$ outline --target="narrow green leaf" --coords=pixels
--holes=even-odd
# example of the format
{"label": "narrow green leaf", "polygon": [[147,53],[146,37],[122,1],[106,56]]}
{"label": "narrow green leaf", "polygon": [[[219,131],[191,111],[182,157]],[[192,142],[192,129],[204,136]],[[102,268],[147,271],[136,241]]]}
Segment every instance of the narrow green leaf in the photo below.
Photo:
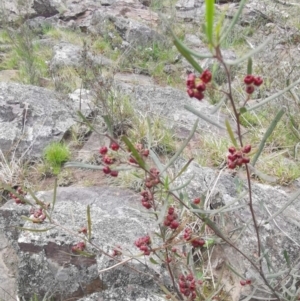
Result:
{"label": "narrow green leaf", "polygon": [[292,204],[300,195],[300,190],[299,190],[295,192],[289,199],[286,204],[283,205],[285,206],[283,206],[274,214],[265,221],[265,224],[268,223],[276,217]]}
{"label": "narrow green leaf", "polygon": [[147,136],[148,149],[150,149],[152,145],[152,138],[151,125],[151,121],[148,115],[147,117],[147,123],[148,127]]}
{"label": "narrow green leaf", "polygon": [[169,178],[167,175],[164,180],[164,188],[167,192],[169,189]]}
{"label": "narrow green leaf", "polygon": [[227,98],[227,96],[224,96],[219,102],[219,103],[215,105],[215,106],[210,112],[210,114],[215,114],[221,107],[225,102],[226,104]]}
{"label": "narrow green leaf", "polygon": [[283,108],[279,110],[279,111],[270,125],[263,137],[260,143],[258,150],[255,155],[251,163],[252,166],[254,167],[254,166],[263,150],[264,147],[267,140],[270,136],[275,128],[277,124],[285,113],[285,111]]}
{"label": "narrow green leaf", "polygon": [[228,36],[230,32],[234,27],[236,23],[237,23],[240,16],[245,5],[247,0],[241,0],[239,3],[239,8],[237,12],[234,16],[231,22],[231,23],[225,31],[222,31],[221,36],[220,43]]}
{"label": "narrow green leaf", "polygon": [[290,268],[290,258],[287,251],[285,249],[284,251],[283,254],[284,252],[284,257],[286,261],[288,268]]}
{"label": "narrow green leaf", "polygon": [[[78,162],[68,162],[64,164],[64,167],[69,168],[74,168],[72,167],[80,168],[93,169],[98,170],[102,170],[104,166],[100,165],[95,165],[89,164]],[[128,170],[133,169],[130,167],[114,167],[114,170],[122,171],[123,170]]]}
{"label": "narrow green leaf", "polygon": [[164,169],[164,166],[160,161],[158,157],[153,151],[153,150],[150,149],[150,154],[149,152],[150,157],[154,162],[156,167],[157,167],[160,172],[161,176]]}
{"label": "narrow green leaf", "polygon": [[178,50],[186,59],[193,67],[197,72],[202,73],[203,70],[193,57],[183,48],[181,47],[182,43],[180,42],[179,44],[177,40],[174,40],[174,44],[177,48]]}
{"label": "narrow green leaf", "polygon": [[180,190],[184,188],[189,185],[192,180],[194,179],[194,174],[192,177],[183,184],[177,187],[173,187],[175,188],[172,187],[171,186],[170,191],[175,191]]}
{"label": "narrow green leaf", "polygon": [[23,202],[29,205],[32,205],[28,200],[23,197],[23,195],[20,195],[16,190],[12,188],[8,185],[4,183],[0,184],[2,185],[3,189],[12,193],[16,196]]}
{"label": "narrow green leaf", "polygon": [[53,195],[52,205],[50,217],[54,209],[56,201],[57,195],[57,190],[58,180],[59,179],[55,178],[54,186]]}
{"label": "narrow green leaf", "polygon": [[235,147],[238,148],[238,144],[235,137],[230,124],[227,118],[225,121],[227,131],[232,142]]}
{"label": "narrow green leaf", "polygon": [[211,46],[213,46],[213,41],[214,23],[214,2],[216,1],[212,0],[207,0],[205,1],[206,7],[206,35]]}
{"label": "narrow green leaf", "polygon": [[36,229],[21,227],[16,227],[19,229],[23,231],[38,232],[45,232],[50,230],[56,227],[54,225],[54,227],[42,229]]}
{"label": "narrow green leaf", "polygon": [[184,173],[190,164],[193,160],[193,159],[194,158],[190,159],[189,160],[180,171],[172,180],[170,183],[174,182],[174,181]]}
{"label": "narrow green leaf", "polygon": [[152,264],[160,264],[152,257],[149,258],[149,259]]}
{"label": "narrow green leaf", "polygon": [[90,129],[90,130],[95,131],[95,129],[85,116],[83,115],[81,111],[77,111],[78,116],[83,120]]}
{"label": "narrow green leaf", "polygon": [[126,136],[122,136],[122,139],[130,151],[132,155],[137,162],[139,166],[143,168],[144,170],[146,169],[146,165],[144,161],[138,152],[130,141]]}
{"label": "narrow green leaf", "polygon": [[192,107],[193,106],[188,105],[184,105],[184,108],[189,111],[191,112],[202,119],[221,129],[226,130],[226,127],[225,127],[214,120],[213,120],[211,116],[208,117],[203,114]]}
{"label": "narrow green leaf", "polygon": [[248,164],[250,171],[260,178],[261,179],[267,182],[272,183],[276,183],[277,179],[276,177],[271,176],[267,175],[253,167],[251,164]]}
{"label": "narrow green leaf", "polygon": [[273,37],[269,37],[260,45],[256,48],[250,51],[244,56],[233,61],[227,61],[226,59],[225,63],[228,65],[235,65],[239,64],[260,51],[272,40],[273,40]]}
{"label": "narrow green leaf", "polygon": [[181,154],[189,142],[192,138],[197,128],[198,124],[198,120],[197,119],[188,137],[187,138],[180,147],[174,155],[169,161],[165,167],[162,173],[166,171],[176,160]]}
{"label": "narrow green leaf", "polygon": [[111,137],[114,137],[113,128],[113,127],[110,116],[108,115],[104,115],[102,116],[105,123],[107,127],[109,133]]}
{"label": "narrow green leaf", "polygon": [[247,108],[245,107],[241,107],[239,111],[240,111],[240,114],[243,114],[247,112]]}
{"label": "narrow green leaf", "polygon": [[185,57],[185,55],[193,56],[194,57],[200,59],[213,58],[213,55],[210,53],[202,54],[194,51],[186,46],[177,38],[173,32],[170,33],[173,35],[173,42],[174,44],[182,55]]}
{"label": "narrow green leaf", "polygon": [[247,70],[247,74],[250,75],[252,74],[252,62],[253,64],[252,59],[251,57],[249,58],[248,59]]}
{"label": "narrow green leaf", "polygon": [[[85,251],[81,251],[80,250],[76,251],[76,254],[78,254],[77,257],[78,255],[81,256],[92,258],[95,257],[95,254],[92,254]],[[76,256],[74,254],[71,255]]]}
{"label": "narrow green leaf", "polygon": [[88,232],[88,241],[92,240],[91,239],[92,231],[92,224],[90,212],[90,205],[88,205],[87,208],[87,216]]}
{"label": "narrow green leaf", "polygon": [[299,79],[290,85],[286,88],[277,93],[272,95],[260,102],[250,107],[248,107],[248,111],[254,110],[258,108],[272,100],[275,99],[280,96],[287,92],[292,88],[296,86],[300,83],[300,77]]}

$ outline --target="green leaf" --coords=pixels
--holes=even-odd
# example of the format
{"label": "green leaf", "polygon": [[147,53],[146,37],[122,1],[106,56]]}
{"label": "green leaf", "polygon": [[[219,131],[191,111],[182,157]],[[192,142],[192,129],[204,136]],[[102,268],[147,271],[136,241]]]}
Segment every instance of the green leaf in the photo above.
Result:
{"label": "green leaf", "polygon": [[173,37],[173,42],[174,44],[177,48],[180,53],[185,57],[186,55],[195,57],[196,58],[200,59],[213,58],[213,55],[210,53],[202,54],[194,51],[183,44],[175,35],[171,30],[171,33]]}
{"label": "green leaf", "polygon": [[54,186],[53,195],[52,206],[50,215],[50,217],[54,209],[56,201],[57,195],[57,190],[58,180],[59,179],[55,178]]}
{"label": "green leaf", "polygon": [[299,79],[290,85],[286,88],[275,94],[274,94],[260,102],[250,107],[248,107],[248,111],[254,110],[258,108],[272,100],[275,99],[280,96],[287,92],[300,83],[300,77]]}
{"label": "green leaf", "polygon": [[19,229],[23,231],[38,232],[45,232],[50,230],[56,227],[55,225],[54,227],[42,229],[36,229],[21,227],[16,227]]}
{"label": "green leaf", "polygon": [[160,264],[152,257],[149,258],[149,259],[152,264]]}
{"label": "green leaf", "polygon": [[190,159],[189,160],[180,171],[172,180],[170,183],[174,182],[174,181],[184,173],[190,164],[193,160],[193,159],[194,158]]}
{"label": "green leaf", "polygon": [[192,177],[183,184],[177,187],[173,187],[175,188],[171,187],[170,190],[171,191],[175,191],[180,190],[184,188],[189,185],[192,180],[193,180],[194,176],[194,174]]}
{"label": "green leaf", "polygon": [[251,57],[255,54],[262,50],[272,39],[273,41],[273,37],[269,37],[260,45],[256,48],[250,51],[244,56],[233,61],[226,61],[224,62],[228,65],[235,65],[239,64],[247,59]]}
{"label": "green leaf", "polygon": [[234,27],[236,23],[237,23],[240,16],[245,5],[247,0],[241,0],[239,3],[239,8],[237,12],[234,16],[231,23],[226,30],[221,33],[221,36],[220,43],[228,36],[230,32]]}
{"label": "green leaf", "polygon": [[287,251],[285,249],[283,253],[284,255],[284,257],[286,261],[288,268],[290,268],[290,258]]}
{"label": "green leaf", "polygon": [[87,216],[88,232],[88,241],[90,241],[91,240],[92,228],[91,226],[92,224],[90,212],[90,205],[88,205],[87,208]]}
{"label": "green leaf", "polygon": [[253,167],[255,167],[254,166],[263,150],[264,147],[267,140],[270,136],[275,128],[277,124],[285,113],[285,110],[282,108],[277,114],[267,130],[262,139],[259,146],[258,150],[255,155],[251,163]]}
{"label": "green leaf", "polygon": [[169,178],[167,175],[164,180],[164,186],[165,190],[169,190]]}
{"label": "green leaf", "polygon": [[[80,168],[93,169],[98,170],[102,170],[104,166],[100,165],[95,165],[89,164],[78,162],[68,162],[64,164],[64,167],[69,168],[74,168],[72,167]],[[133,168],[129,167],[114,167],[114,170],[119,170],[117,171],[125,170],[129,170]]]}
{"label": "green leaf", "polygon": [[137,162],[139,166],[146,170],[146,165],[144,161],[138,152],[130,141],[126,136],[122,136],[122,139],[123,141],[126,145],[130,151],[132,155]]}
{"label": "green leaf", "polygon": [[240,114],[243,114],[247,112],[247,108],[245,107],[241,107],[240,110]]}
{"label": "green leaf", "polygon": [[277,212],[267,219],[268,220],[263,223],[267,224],[268,223],[276,217],[292,204],[295,200],[297,200],[300,195],[300,190],[299,190],[295,192],[289,199]]}
{"label": "green leaf", "polygon": [[225,121],[227,131],[232,142],[235,147],[238,148],[238,144],[236,140],[230,124],[227,118]]}
{"label": "green leaf", "polygon": [[253,64],[251,56],[249,59],[248,57],[247,71],[247,75],[251,75],[252,73],[252,62]]}
{"label": "green leaf", "polygon": [[221,129],[226,129],[226,127],[225,127],[214,120],[213,120],[211,116],[208,117],[203,114],[192,107],[193,106],[188,105],[184,105],[184,108],[189,111],[191,112],[202,119]]}
{"label": "green leaf", "polygon": [[211,46],[213,46],[213,41],[214,23],[214,5],[215,0],[207,0],[205,1],[206,7],[206,35]]}
{"label": "green leaf", "polygon": [[112,138],[114,135],[113,131],[113,127],[110,116],[108,115],[104,115],[102,116],[105,123],[107,127],[109,133]]}
{"label": "green leaf", "polygon": [[148,149],[150,149],[152,145],[152,140],[151,125],[151,121],[148,115],[147,117],[147,123],[148,127],[147,136]]}
{"label": "green leaf", "polygon": [[77,111],[78,116],[83,120],[90,129],[90,130],[95,131],[95,129],[85,116],[83,115],[81,111]]}
{"label": "green leaf", "polygon": [[198,124],[198,120],[197,119],[188,137],[187,138],[174,155],[169,161],[162,172],[162,173],[166,171],[176,160],[181,154],[189,142],[192,138],[197,128]]}
{"label": "green leaf", "polygon": [[177,48],[178,50],[186,59],[193,67],[194,69],[200,73],[202,73],[203,70],[193,57],[182,47],[182,43],[178,40],[174,40],[174,44]]}
{"label": "green leaf", "polygon": [[150,149],[150,154],[149,152],[150,157],[154,162],[156,167],[157,167],[160,172],[161,176],[164,169],[164,166],[160,161],[158,157],[153,150]]}
{"label": "green leaf", "polygon": [[251,164],[248,164],[250,171],[260,178],[261,179],[267,182],[274,183],[276,183],[277,179],[276,177],[271,176],[267,175],[253,167]]}

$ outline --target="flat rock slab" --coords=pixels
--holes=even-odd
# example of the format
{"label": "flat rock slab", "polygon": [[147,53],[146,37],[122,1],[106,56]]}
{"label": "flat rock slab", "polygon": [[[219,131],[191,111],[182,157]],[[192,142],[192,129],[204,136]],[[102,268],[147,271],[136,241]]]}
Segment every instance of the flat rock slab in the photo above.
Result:
{"label": "flat rock slab", "polygon": [[[126,254],[136,254],[139,250],[133,245],[136,239],[148,233],[152,226],[146,215],[141,212],[140,197],[127,190],[107,187],[95,188],[59,188],[52,217],[60,225],[51,229],[51,225],[46,223],[36,224],[21,219],[21,215],[29,216],[30,205],[17,205],[12,200],[7,202],[0,210],[0,226],[4,228],[4,232],[9,242],[17,252],[19,261],[17,285],[18,297],[25,297],[26,301],[33,295],[53,297],[57,300],[76,300],[96,292],[109,296],[114,295],[116,290],[127,292],[128,296],[134,294],[138,296],[149,297],[141,300],[160,300],[152,297],[159,291],[152,278],[141,274],[135,270],[140,270],[144,273],[154,273],[140,262],[130,261],[130,265],[124,265],[100,274],[98,272],[118,262],[111,257],[105,256],[98,248],[110,255],[114,246],[121,246]],[[78,234],[78,230],[87,225],[86,216],[87,205],[90,206],[92,225],[92,240],[93,246],[88,245],[86,251],[92,255],[91,257],[75,256],[70,249],[77,243],[84,240],[84,234]],[[37,192],[38,199],[42,201],[52,203],[53,197],[53,192]],[[19,231],[13,225],[22,226],[36,230],[49,229],[43,232]],[[113,298],[104,300],[116,300]]]}
{"label": "flat rock slab", "polygon": [[[52,91],[43,88],[27,85],[0,82],[0,148],[3,153],[8,153],[16,148],[16,155],[34,158],[40,157],[44,148],[51,142],[60,140],[68,129],[75,123],[74,112],[79,108],[79,103],[68,101]],[[87,105],[82,112],[89,112]]]}
{"label": "flat rock slab", "polygon": [[120,89],[132,97],[136,106],[137,110],[142,111],[145,116],[148,114],[154,116],[159,116],[164,119],[167,126],[174,129],[179,134],[179,138],[186,138],[189,132],[198,118],[196,115],[188,111],[183,107],[188,104],[198,111],[208,119],[210,119],[220,124],[221,128],[219,128],[200,118],[198,127],[205,133],[210,133],[224,135],[227,133],[225,127],[225,116],[219,113],[213,114],[211,113],[215,107],[209,104],[205,99],[201,101],[189,98],[186,92],[169,87],[163,87],[147,85],[132,85],[123,83],[119,85]]}

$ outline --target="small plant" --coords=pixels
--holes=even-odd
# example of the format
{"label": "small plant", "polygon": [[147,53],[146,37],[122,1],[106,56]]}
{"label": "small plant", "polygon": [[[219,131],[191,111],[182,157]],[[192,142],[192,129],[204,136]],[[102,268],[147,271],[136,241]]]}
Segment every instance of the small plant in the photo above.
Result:
{"label": "small plant", "polygon": [[47,146],[44,151],[44,157],[45,161],[49,164],[52,169],[54,175],[57,175],[60,171],[63,163],[69,160],[70,156],[70,151],[66,145],[58,142],[54,142]]}

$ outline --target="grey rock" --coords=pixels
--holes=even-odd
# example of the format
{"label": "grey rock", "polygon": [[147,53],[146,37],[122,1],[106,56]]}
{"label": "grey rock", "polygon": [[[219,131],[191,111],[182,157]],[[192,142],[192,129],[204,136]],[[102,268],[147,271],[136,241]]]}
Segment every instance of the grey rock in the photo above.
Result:
{"label": "grey rock", "polygon": [[[20,231],[12,226],[18,225],[26,228],[39,229],[51,228],[46,224],[35,224],[22,220],[21,215],[29,216],[30,205],[17,205],[12,201],[8,201],[0,210],[0,223],[8,240],[14,247],[18,255],[19,262],[18,267],[18,296],[27,299],[34,293],[43,298],[48,292],[48,297],[52,297],[56,300],[65,300],[71,297],[75,299],[97,292],[104,291],[98,295],[107,300],[120,300],[120,294],[124,294],[128,300],[161,300],[154,296],[160,291],[153,279],[155,272],[139,261],[131,261],[130,265],[122,265],[116,268],[101,273],[101,281],[98,272],[118,262],[98,251],[98,247],[106,253],[111,252],[113,246],[122,246],[122,250],[128,254],[137,253],[137,248],[133,245],[136,239],[148,233],[152,228],[150,220],[140,212],[141,207],[139,197],[127,190],[105,187],[100,188],[58,188],[56,203],[52,216],[53,220],[58,221],[62,228],[56,227],[43,232]],[[92,238],[93,246],[88,246],[86,251],[97,256],[92,257],[73,256],[71,250],[73,245],[83,240],[83,236],[75,233],[86,223],[85,217],[87,204],[91,207],[92,230]],[[53,192],[38,192],[37,197],[42,201],[52,203]],[[141,275],[137,270],[150,275]]]}
{"label": "grey rock", "polygon": [[94,12],[91,21],[91,26],[87,29],[93,33],[103,34],[109,24],[113,24],[116,30],[123,40],[129,43],[144,47],[158,41],[164,41],[164,38],[158,33],[147,25],[132,19],[124,18],[119,16],[115,16],[112,12],[103,12],[99,10]]}
{"label": "grey rock", "polygon": [[[218,172],[211,169],[202,167],[193,162],[177,182],[176,185],[181,185],[194,176],[186,190],[189,199],[193,199],[201,194],[205,194],[210,196],[203,200],[205,210],[218,209],[225,205],[232,209],[230,212],[214,215],[213,219],[221,230],[227,235],[234,229],[243,229],[244,233],[233,243],[255,262],[257,262],[257,243],[253,223],[248,221],[252,220],[248,204],[249,200],[247,196],[242,197],[243,193],[247,190],[247,182],[224,171],[220,176]],[[272,273],[276,273],[285,270],[287,266],[283,251],[286,250],[291,261],[296,268],[300,264],[299,259],[300,235],[299,237],[300,219],[300,196],[296,197],[294,202],[273,220],[266,224],[264,222],[286,204],[291,196],[278,187],[273,187],[266,185],[256,183],[252,183],[252,190],[253,204],[256,218],[260,226],[260,234],[262,246],[267,253],[269,262],[272,267]],[[216,253],[211,258],[212,262],[216,262],[221,259],[226,262],[232,265],[239,273],[247,278],[256,279],[257,283],[262,283],[257,272],[248,261],[228,245],[217,247]],[[176,168],[177,172],[181,169],[186,162],[180,159]],[[270,273],[266,260],[264,260],[263,269],[265,273]],[[238,236],[240,232],[238,231],[230,237],[233,242]],[[228,291],[233,288],[232,283],[227,287]],[[214,272],[217,273],[217,267]]]}
{"label": "grey rock", "polygon": [[[68,129],[76,122],[73,117],[75,112],[78,108],[78,103],[74,103],[66,100],[62,101],[62,97],[52,91],[42,88],[12,83],[4,83],[3,81],[0,85],[0,147],[2,152],[7,153],[16,149],[16,155],[28,158],[39,158],[42,154],[43,149],[52,141],[56,141],[60,140]],[[83,109],[84,114],[91,110],[85,105]]]}
{"label": "grey rock", "polygon": [[159,116],[164,119],[167,126],[175,130],[179,137],[180,138],[186,137],[193,126],[198,117],[192,113],[188,112],[184,107],[184,105],[189,105],[199,111],[209,119],[213,119],[221,125],[221,128],[216,127],[200,118],[199,123],[199,128],[205,133],[211,133],[224,135],[227,132],[223,126],[225,121],[225,116],[221,114],[215,115],[211,113],[214,107],[205,100],[199,101],[189,98],[186,92],[176,89],[170,87],[146,86],[132,85],[123,83],[119,85],[120,89],[130,96],[134,99],[136,108],[144,114],[149,114],[153,116]]}
{"label": "grey rock", "polygon": [[101,5],[105,6],[109,6],[114,4],[117,0],[101,0],[100,3],[101,1]]}
{"label": "grey rock", "polygon": [[58,7],[64,3],[60,0],[34,0],[32,6],[35,11],[38,15],[39,16],[46,17],[50,17],[59,13]]}
{"label": "grey rock", "polygon": [[[54,54],[51,60],[50,65],[50,70],[54,71],[58,69],[62,68],[66,66],[73,67],[81,67],[85,64],[90,63],[93,65],[106,66],[111,65],[111,60],[100,55],[94,56],[91,52],[84,53],[83,47],[64,42],[62,42],[53,47]],[[86,58],[83,57],[86,55]]]}

